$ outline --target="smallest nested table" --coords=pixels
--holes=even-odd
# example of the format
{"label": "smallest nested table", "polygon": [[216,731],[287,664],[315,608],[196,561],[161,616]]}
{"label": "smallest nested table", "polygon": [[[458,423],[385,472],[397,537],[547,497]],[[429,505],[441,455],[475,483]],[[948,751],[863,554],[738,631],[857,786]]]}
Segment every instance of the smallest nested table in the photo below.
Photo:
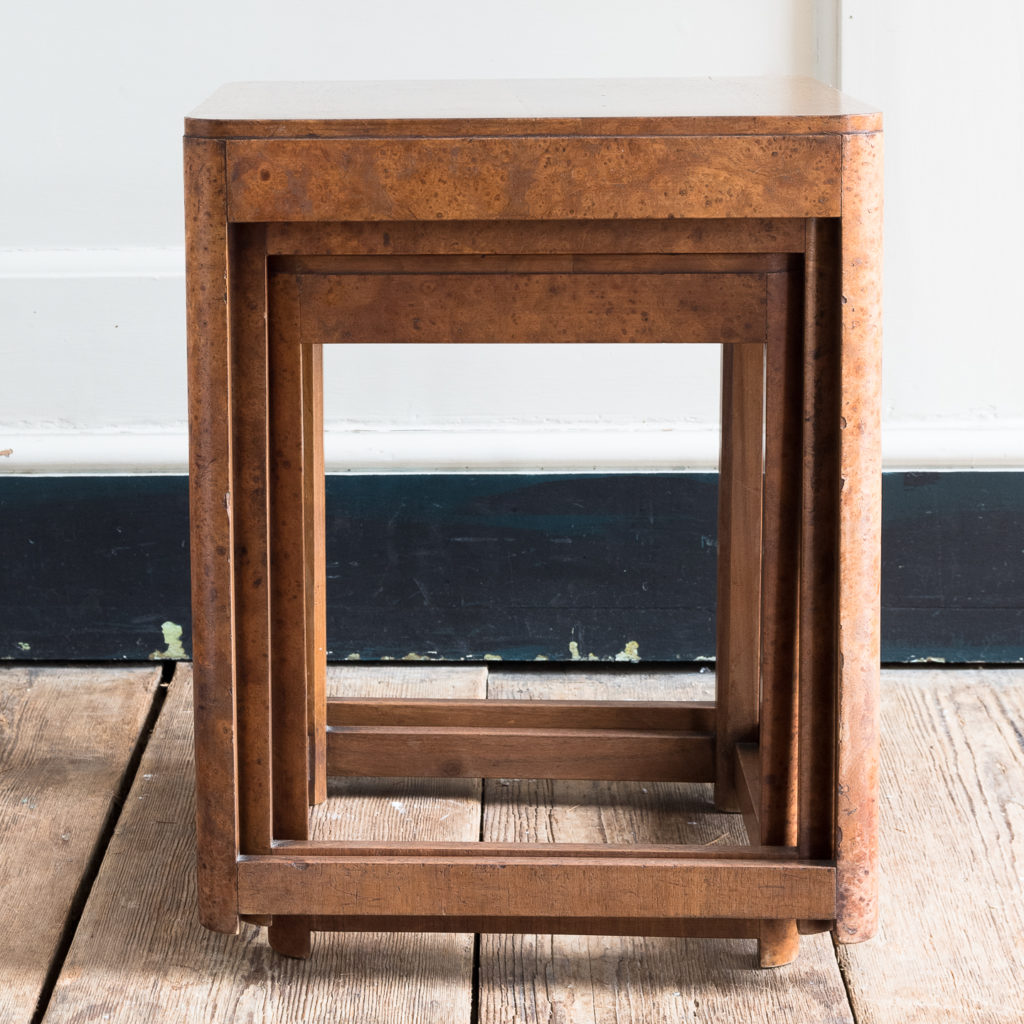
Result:
{"label": "smallest nested table", "polygon": [[[881,127],[879,114],[810,80],[279,84],[227,86],[187,119],[185,137],[199,899],[205,925],[232,932],[242,917],[268,924],[275,949],[308,956],[311,930],[484,930],[757,937],[763,966],[791,961],[801,933],[832,929],[843,943],[870,937],[876,918]],[[592,703],[325,699],[321,346],[334,343],[529,342],[718,344],[723,346],[716,699],[713,703]],[[308,804],[324,801],[328,775],[596,778],[713,782],[718,808],[743,811],[750,844],[724,848],[315,841],[308,836]]]}

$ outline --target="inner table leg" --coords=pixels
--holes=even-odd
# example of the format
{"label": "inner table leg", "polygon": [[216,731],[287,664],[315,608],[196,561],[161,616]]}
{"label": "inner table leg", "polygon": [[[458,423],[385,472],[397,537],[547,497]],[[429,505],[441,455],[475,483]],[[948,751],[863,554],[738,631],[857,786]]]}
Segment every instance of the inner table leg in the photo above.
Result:
{"label": "inner table leg", "polygon": [[839,352],[839,314],[835,297],[838,289],[838,224],[832,220],[808,221],[806,312],[807,327],[804,358],[804,499],[801,550],[800,628],[802,640],[800,654],[800,822],[798,844],[802,858],[829,860],[834,856],[833,835],[835,782],[835,735],[837,650],[836,643],[836,529],[839,478],[837,457],[838,424],[837,363]]}
{"label": "inner table leg", "polygon": [[235,568],[237,688],[238,694],[236,718],[240,848],[242,854],[269,853],[273,835],[272,826],[271,742],[270,587],[268,489],[268,347],[267,342],[265,228],[261,225],[239,224],[231,226],[231,303],[233,387],[232,395],[234,563]]}
{"label": "inner table leg", "polygon": [[[797,752],[798,716],[797,653],[798,643],[797,620],[800,510],[802,390],[801,339],[801,274],[789,273],[768,276],[768,329],[766,387],[766,458],[762,544],[761,686],[759,740],[761,789],[760,798],[760,843],[769,846],[793,846],[797,838]],[[796,920],[762,921],[759,944],[761,966],[779,966],[792,961],[800,951]]]}
{"label": "inner table leg", "polygon": [[306,517],[307,499],[303,420],[303,354],[297,339],[298,302],[294,278],[271,276],[269,285],[270,503],[272,738],[273,774],[273,830],[275,839],[306,839],[308,834],[309,769],[307,707],[307,638],[306,615],[307,588]]}
{"label": "inner table leg", "polygon": [[717,623],[716,628],[716,754],[715,803],[723,811],[739,811],[735,775],[736,744],[757,740],[759,655],[761,521],[763,457],[764,345],[730,343],[722,348],[722,438],[719,470]]}
{"label": "inner table leg", "polygon": [[326,611],[325,496],[323,416],[323,358],[322,345],[302,345],[304,494],[303,509],[305,540],[305,601],[307,720],[309,735],[309,803],[320,804],[327,799],[326,724]]}
{"label": "inner table leg", "polygon": [[[268,296],[269,320],[271,625],[273,834],[276,839],[308,839],[308,805],[311,792],[308,709],[308,647],[310,631],[307,621],[310,555],[307,544],[311,485],[304,424],[306,358],[297,340],[298,298],[293,278],[271,277]],[[302,916],[273,917],[267,937],[273,949],[288,956],[310,956],[310,920]]]}

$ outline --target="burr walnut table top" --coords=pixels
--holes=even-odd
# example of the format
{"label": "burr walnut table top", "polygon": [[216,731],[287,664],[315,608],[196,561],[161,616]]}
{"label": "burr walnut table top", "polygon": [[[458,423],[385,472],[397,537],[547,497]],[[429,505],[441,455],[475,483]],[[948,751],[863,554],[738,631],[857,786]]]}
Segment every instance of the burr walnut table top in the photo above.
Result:
{"label": "burr walnut table top", "polygon": [[687,135],[714,134],[821,134],[880,130],[882,116],[874,109],[808,78],[705,78],[684,79],[612,79],[234,83],[225,85],[186,118],[186,135],[211,138],[342,137],[414,134],[418,137],[486,134]]}

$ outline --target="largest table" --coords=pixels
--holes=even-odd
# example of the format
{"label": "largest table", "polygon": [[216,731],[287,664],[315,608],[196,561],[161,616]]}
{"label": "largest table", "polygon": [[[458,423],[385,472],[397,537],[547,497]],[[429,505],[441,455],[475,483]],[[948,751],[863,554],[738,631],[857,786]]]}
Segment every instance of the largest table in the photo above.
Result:
{"label": "largest table", "polygon": [[[758,937],[762,966],[786,963],[797,954],[799,933],[832,929],[840,942],[862,941],[876,929],[877,852],[881,118],[874,110],[808,79],[241,84],[224,87],[186,120],[185,154],[199,902],[204,925],[231,933],[242,917],[266,924],[279,951],[308,956],[311,930],[496,930]],[[708,703],[594,703],[325,699],[322,345],[333,343],[523,343],[554,342],[721,344],[722,380],[716,700]],[[742,811],[751,843],[735,847],[368,843],[310,840],[308,806],[325,800],[327,775],[538,777],[713,782],[718,808]]]}

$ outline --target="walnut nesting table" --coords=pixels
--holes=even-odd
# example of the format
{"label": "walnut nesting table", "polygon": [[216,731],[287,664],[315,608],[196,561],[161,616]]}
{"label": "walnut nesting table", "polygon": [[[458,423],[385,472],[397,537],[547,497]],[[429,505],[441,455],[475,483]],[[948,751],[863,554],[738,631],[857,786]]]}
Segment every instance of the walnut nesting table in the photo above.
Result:
{"label": "walnut nesting table", "polygon": [[[242,918],[269,925],[271,945],[288,955],[309,955],[311,930],[437,930],[757,937],[764,967],[792,961],[802,933],[832,929],[840,942],[862,941],[875,931],[878,707],[881,120],[878,113],[808,79],[442,83],[252,84],[225,87],[187,119],[185,143],[199,904],[205,926],[232,933]],[[326,699],[321,347],[327,343],[530,343],[534,341],[721,344],[722,383],[716,700],[712,703],[599,703]],[[750,845],[721,847],[311,841],[308,806],[325,800],[327,775],[517,777],[714,782],[717,807],[743,812]]]}

